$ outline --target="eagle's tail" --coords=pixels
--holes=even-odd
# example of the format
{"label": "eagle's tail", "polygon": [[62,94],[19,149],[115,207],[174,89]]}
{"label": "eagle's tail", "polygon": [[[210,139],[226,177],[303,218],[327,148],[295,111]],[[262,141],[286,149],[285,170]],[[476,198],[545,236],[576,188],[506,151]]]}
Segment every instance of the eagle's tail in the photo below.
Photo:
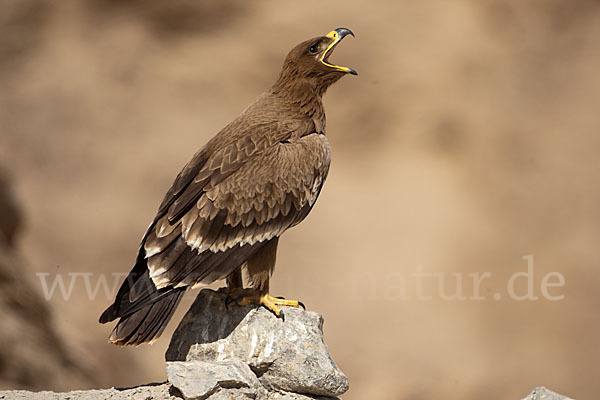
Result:
{"label": "eagle's tail", "polygon": [[153,341],[161,335],[172,316],[186,290],[186,287],[175,288],[171,286],[157,289],[150,277],[142,250],[140,250],[136,263],[118,291],[114,303],[103,312],[99,319],[99,323],[106,323],[119,318],[118,323],[113,330],[109,339],[113,343],[119,345],[137,345]]}
{"label": "eagle's tail", "polygon": [[[113,343],[119,345],[138,345],[143,343],[152,342],[160,336],[171,318],[185,291],[185,288],[178,288],[170,291],[151,303],[144,306],[138,310],[125,316],[120,317],[119,321],[113,330],[109,339]],[[106,312],[110,312],[110,307]]]}

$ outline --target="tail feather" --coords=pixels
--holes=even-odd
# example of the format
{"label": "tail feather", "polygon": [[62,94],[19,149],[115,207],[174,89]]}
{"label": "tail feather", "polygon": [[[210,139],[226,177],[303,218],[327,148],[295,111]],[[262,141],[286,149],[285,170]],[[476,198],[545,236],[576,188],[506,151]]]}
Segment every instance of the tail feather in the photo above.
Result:
{"label": "tail feather", "polygon": [[143,286],[148,297],[157,291],[150,279],[143,255],[140,253],[137,258],[136,263],[121,286],[116,296],[115,302],[103,312],[99,319],[99,323],[106,323],[135,312],[133,307],[142,305],[144,306],[153,302],[148,298],[138,298],[134,304],[130,299],[131,288],[141,281],[149,283]]}
{"label": "tail feather", "polygon": [[172,316],[183,295],[185,292],[185,288],[173,289],[154,302],[146,305],[140,309],[126,316],[122,316],[112,332],[109,340],[113,343],[119,345],[137,345],[155,340],[161,335]]}
{"label": "tail feather", "polygon": [[186,289],[185,287],[176,288],[168,287],[157,289],[149,276],[149,272],[146,266],[146,260],[139,254],[136,264],[122,285],[113,304],[104,311],[100,317],[99,322],[104,323],[119,319],[118,323],[113,330],[109,339],[113,343],[119,345],[136,345],[153,341],[161,335],[172,316]]}
{"label": "tail feather", "polygon": [[118,318],[123,318],[132,314],[170,294],[174,290],[171,286],[159,289],[158,290],[149,275],[149,272],[146,266],[146,260],[142,257],[138,256],[138,261],[123,283],[118,292],[114,303],[103,312],[99,319],[100,324],[110,322]]}

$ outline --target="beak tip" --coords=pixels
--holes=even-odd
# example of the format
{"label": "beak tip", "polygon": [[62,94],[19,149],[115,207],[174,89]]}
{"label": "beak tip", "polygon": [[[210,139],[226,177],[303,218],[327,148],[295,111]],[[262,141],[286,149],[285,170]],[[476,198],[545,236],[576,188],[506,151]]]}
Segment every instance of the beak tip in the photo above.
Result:
{"label": "beak tip", "polygon": [[335,30],[338,34],[340,38],[340,39],[348,35],[355,37],[355,35],[350,29],[342,27],[336,29]]}

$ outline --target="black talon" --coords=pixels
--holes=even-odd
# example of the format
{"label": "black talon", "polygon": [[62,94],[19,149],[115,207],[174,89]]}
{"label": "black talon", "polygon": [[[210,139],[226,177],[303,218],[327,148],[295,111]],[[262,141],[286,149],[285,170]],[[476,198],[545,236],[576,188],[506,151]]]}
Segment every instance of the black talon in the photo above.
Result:
{"label": "black talon", "polygon": [[281,296],[279,296],[275,298],[280,299],[281,299],[285,300],[285,297]]}
{"label": "black talon", "polygon": [[279,316],[282,320],[282,322],[285,322],[285,315],[283,311],[284,310],[280,310],[280,314]]}

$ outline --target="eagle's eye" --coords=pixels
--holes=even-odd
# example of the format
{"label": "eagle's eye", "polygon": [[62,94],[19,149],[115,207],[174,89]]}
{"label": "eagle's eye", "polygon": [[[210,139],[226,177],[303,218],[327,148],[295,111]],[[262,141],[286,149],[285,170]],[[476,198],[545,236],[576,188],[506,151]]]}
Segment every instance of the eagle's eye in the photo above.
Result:
{"label": "eagle's eye", "polygon": [[316,54],[319,50],[319,42],[316,42],[311,45],[309,49],[309,53],[314,54]]}

